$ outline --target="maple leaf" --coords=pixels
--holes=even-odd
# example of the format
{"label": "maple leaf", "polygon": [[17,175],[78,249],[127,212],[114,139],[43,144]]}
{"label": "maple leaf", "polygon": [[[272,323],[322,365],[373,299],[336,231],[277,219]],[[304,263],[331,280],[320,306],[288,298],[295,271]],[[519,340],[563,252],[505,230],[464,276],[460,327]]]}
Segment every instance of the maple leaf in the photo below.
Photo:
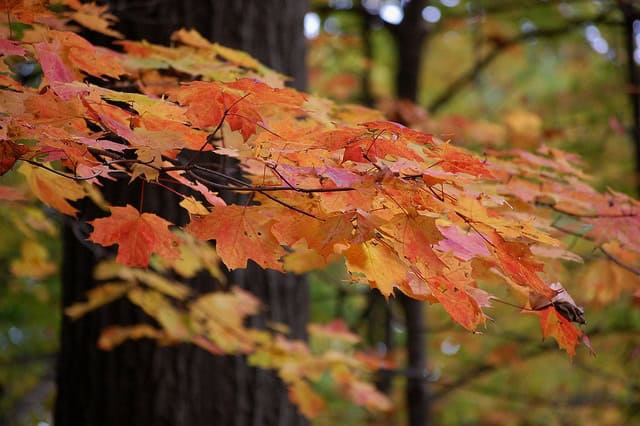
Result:
{"label": "maple leaf", "polygon": [[294,212],[286,211],[277,216],[277,221],[274,225],[272,230],[274,234],[280,242],[289,246],[294,247],[300,240],[304,240],[308,248],[312,249],[326,260],[332,257],[336,251],[336,245],[345,244],[351,239],[353,228],[352,220],[356,217],[353,213],[349,213],[333,215],[325,218],[321,221],[310,217],[302,217]]}
{"label": "maple leaf", "polygon": [[395,252],[385,244],[379,241],[371,240],[361,244],[350,246],[343,254],[347,263],[347,267],[350,272],[362,273],[372,287],[376,288],[386,297],[392,294],[394,287],[399,286],[406,281],[407,271],[407,266],[402,263]]}
{"label": "maple leaf", "polygon": [[290,107],[300,107],[307,99],[307,95],[290,88],[274,88],[256,79],[243,78],[227,84],[227,86],[249,93],[248,102],[255,104],[268,106],[272,108],[275,105]]}
{"label": "maple leaf", "polygon": [[127,340],[138,340],[143,338],[147,338],[159,340],[169,340],[167,335],[161,330],[146,324],[140,324],[132,326],[109,326],[103,329],[97,343],[98,347],[103,350],[109,351]]}
{"label": "maple leaf", "polygon": [[153,290],[145,290],[138,287],[134,287],[129,291],[127,295],[130,301],[140,307],[149,315],[156,319],[162,326],[169,338],[179,341],[187,341],[191,339],[192,333],[188,326],[188,315],[175,307],[167,297]]}
{"label": "maple leaf", "polygon": [[247,317],[257,313],[261,303],[252,294],[235,286],[230,292],[216,292],[206,294],[193,301],[190,306],[190,315],[192,327],[194,332],[206,337],[209,342],[224,353],[248,353],[255,349],[255,343],[250,331],[244,325]]}
{"label": "maple leaf", "polygon": [[593,350],[588,339],[584,333],[576,327],[556,310],[552,305],[542,310],[533,311],[533,313],[539,316],[541,328],[543,333],[543,337],[551,336],[555,338],[559,347],[565,350],[572,359],[576,352],[575,346],[579,343],[580,338],[593,354]]}
{"label": "maple leaf", "polygon": [[107,304],[121,297],[125,296],[130,289],[130,285],[123,283],[107,283],[89,290],[86,295],[87,297],[87,302],[78,302],[65,308],[65,314],[74,319],[76,319],[87,313]]}
{"label": "maple leaf", "polygon": [[417,144],[427,146],[431,146],[433,140],[432,135],[423,132],[408,128],[398,123],[388,121],[379,120],[359,124],[371,131],[380,131],[394,136],[399,137]]}
{"label": "maple leaf", "polygon": [[326,407],[326,403],[322,397],[304,380],[295,380],[289,387],[289,396],[292,402],[294,402],[298,407],[301,413],[306,417],[311,419],[316,417],[320,412],[324,411]]}
{"label": "maple leaf", "polygon": [[8,140],[0,140],[0,176],[4,175],[7,172],[12,169],[16,161],[19,159],[30,150],[28,146],[16,143],[12,141]]}
{"label": "maple leaf", "polygon": [[343,341],[350,344],[354,344],[360,342],[360,337],[350,331],[345,322],[341,319],[336,319],[325,325],[315,324],[311,324],[307,326],[309,333],[314,336],[318,336]]}
{"label": "maple leaf", "polygon": [[245,140],[256,133],[258,124],[262,122],[262,117],[247,98],[248,96],[241,96],[227,92],[223,93],[222,101],[227,111],[227,121],[231,129],[240,131]]}
{"label": "maple leaf", "polygon": [[513,280],[518,285],[529,287],[533,290],[541,295],[550,299],[556,295],[556,292],[547,285],[538,275],[544,268],[543,264],[537,262],[532,258],[531,253],[527,246],[522,244],[507,242],[494,231],[488,234],[491,244],[487,246],[495,255],[503,272]]}
{"label": "maple leaf", "polygon": [[447,312],[452,319],[468,330],[472,331],[476,329],[479,324],[485,322],[485,317],[476,299],[450,280],[439,276],[437,276],[427,280],[431,292],[431,296],[439,302]]}
{"label": "maple leaf", "polygon": [[388,398],[374,387],[371,383],[367,383],[360,380],[352,373],[343,367],[339,367],[332,370],[332,375],[336,381],[340,386],[340,390],[352,401],[358,405],[364,406],[368,409],[374,411],[387,411],[391,409],[392,405]]}
{"label": "maple leaf", "polygon": [[223,88],[217,83],[213,83],[198,81],[192,81],[168,92],[169,98],[174,101],[187,106],[186,115],[193,125],[200,128],[215,127],[220,123],[225,113],[225,106],[223,100]]}
{"label": "maple leaf", "polygon": [[30,188],[34,195],[44,203],[67,215],[75,216],[77,209],[70,204],[67,200],[75,201],[85,197],[85,191],[79,183],[46,170],[25,163],[17,170],[25,176]]}
{"label": "maple leaf", "polygon": [[444,171],[456,173],[465,173],[482,178],[493,178],[494,176],[485,164],[472,155],[452,146],[448,144],[443,144],[439,146],[440,151],[441,163],[439,163]]}
{"label": "maple leaf", "polygon": [[466,261],[478,256],[488,256],[491,254],[485,245],[485,242],[479,234],[473,230],[465,234],[454,224],[449,226],[438,226],[439,231],[445,238],[439,241],[435,248],[441,251],[451,251],[455,256],[461,260]]}
{"label": "maple leaf", "polygon": [[202,240],[215,240],[217,253],[228,268],[233,269],[246,267],[247,261],[251,259],[264,268],[270,268],[282,271],[282,265],[280,260],[286,253],[274,236],[271,230],[274,220],[267,215],[261,208],[252,206],[245,207],[234,205],[232,206],[219,206],[214,208],[213,212],[203,217],[194,217],[186,228],[187,232]]}
{"label": "maple leaf", "polygon": [[59,54],[60,46],[60,41],[54,41],[50,43],[43,42],[35,44],[35,48],[45,76],[47,80],[50,84],[59,83],[68,83],[73,81],[74,79],[72,72],[63,61]]}
{"label": "maple leaf", "polygon": [[124,38],[124,36],[119,32],[109,28],[116,21],[116,17],[106,12],[108,8],[108,5],[98,5],[94,3],[86,3],[79,5],[76,11],[71,14],[71,18],[83,26],[94,31],[116,38]]}
{"label": "maple leaf", "polygon": [[21,258],[12,260],[10,264],[10,270],[15,276],[22,277],[30,277],[36,279],[42,279],[53,274],[57,271],[57,265],[50,261],[48,252],[45,247],[33,240],[24,240],[21,245]]}
{"label": "maple leaf", "polygon": [[87,222],[95,228],[88,238],[89,240],[104,246],[118,245],[117,261],[126,265],[144,267],[148,266],[151,254],[156,253],[168,259],[176,259],[180,253],[177,247],[179,240],[168,228],[172,223],[152,213],[141,213],[131,205],[123,207],[111,207],[111,216]]}
{"label": "maple leaf", "polygon": [[69,63],[81,70],[89,74],[97,77],[106,76],[117,78],[121,75],[126,74],[118,59],[118,55],[113,51],[96,47],[80,36],[71,32],[51,31],[49,33],[53,40],[58,40],[63,48],[63,52],[60,52],[60,56],[68,59]]}
{"label": "maple leaf", "polygon": [[413,263],[418,262],[424,262],[434,271],[441,270],[444,264],[438,257],[433,250],[431,246],[435,243],[442,237],[438,229],[435,225],[435,219],[423,216],[410,216],[402,214],[396,216],[387,224],[380,229],[388,233],[394,237],[392,245],[396,247],[398,254]]}

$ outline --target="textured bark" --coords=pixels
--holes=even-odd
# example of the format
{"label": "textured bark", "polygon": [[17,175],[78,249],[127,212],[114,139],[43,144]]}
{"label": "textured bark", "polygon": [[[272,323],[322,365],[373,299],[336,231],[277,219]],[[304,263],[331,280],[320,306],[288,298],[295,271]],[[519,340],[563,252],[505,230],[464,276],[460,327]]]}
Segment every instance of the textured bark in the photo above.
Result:
{"label": "textured bark", "polygon": [[[95,345],[101,329],[109,325],[132,324],[151,321],[142,311],[126,301],[120,301],[93,312],[76,321],[63,320],[57,377],[58,391],[55,410],[55,424],[61,426],[116,426],[282,425],[305,425],[306,421],[288,400],[286,388],[273,372],[250,368],[242,356],[216,357],[192,345],[160,346],[150,341],[127,342],[110,352],[101,351]],[[303,20],[306,3],[298,0],[209,1],[191,0],[182,2],[154,2],[114,1],[115,12],[124,17],[120,29],[130,38],[145,38],[151,41],[167,42],[171,32],[183,26],[195,26],[206,36],[224,44],[244,49],[281,72],[294,76],[297,88],[305,86]],[[288,323],[294,337],[304,337],[308,313],[308,287],[303,278],[263,270],[251,264],[247,270],[230,272],[230,280],[250,290],[269,306],[264,313],[251,320],[251,324],[258,326],[270,320]],[[101,213],[85,206],[78,221],[69,220],[64,232],[63,289],[63,307],[83,299],[86,291],[96,285],[92,277],[94,265],[101,259],[112,255],[111,251],[84,241],[90,228],[83,222]],[[155,213],[176,223],[186,222],[175,195],[146,184],[143,211]],[[140,199],[140,186],[119,183],[106,186],[107,198],[115,205],[131,204],[137,207]],[[190,282],[197,292],[213,291],[217,284],[208,276],[202,275]]]}

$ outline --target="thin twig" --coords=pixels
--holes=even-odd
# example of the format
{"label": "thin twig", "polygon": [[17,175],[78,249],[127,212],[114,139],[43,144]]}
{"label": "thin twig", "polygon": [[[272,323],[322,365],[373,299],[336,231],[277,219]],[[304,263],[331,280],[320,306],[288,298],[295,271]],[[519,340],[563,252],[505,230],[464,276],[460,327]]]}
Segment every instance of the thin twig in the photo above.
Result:
{"label": "thin twig", "polygon": [[80,181],[90,180],[99,176],[103,173],[102,169],[93,175],[89,176],[81,177],[74,175],[67,174],[46,166],[44,164],[24,158],[20,158],[19,160],[25,162],[53,173],[60,176],[73,180]]}

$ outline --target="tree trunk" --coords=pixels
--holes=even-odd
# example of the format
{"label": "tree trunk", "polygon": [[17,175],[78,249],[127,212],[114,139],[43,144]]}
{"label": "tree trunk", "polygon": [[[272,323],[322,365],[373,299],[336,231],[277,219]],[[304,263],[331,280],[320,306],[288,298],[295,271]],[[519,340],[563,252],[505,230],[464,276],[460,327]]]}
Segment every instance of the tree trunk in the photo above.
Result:
{"label": "tree trunk", "polygon": [[[406,350],[409,375],[407,382],[406,395],[409,426],[428,426],[430,418],[430,407],[429,388],[427,380],[427,356],[426,327],[422,303],[399,293],[398,297],[404,311],[407,334]],[[420,11],[429,3],[424,1],[413,0],[405,5],[403,21],[397,26],[393,32],[398,51],[397,97],[403,99],[407,99],[413,102],[417,102],[419,86],[420,67],[424,44],[426,40],[427,30]]]}
{"label": "tree trunk", "polygon": [[391,27],[398,51],[397,97],[401,99],[406,99],[416,102],[418,95],[418,88],[423,45],[427,34],[427,30],[421,14],[423,8],[429,3],[421,0],[412,0],[405,5],[404,12],[404,19],[398,26]]}
{"label": "tree trunk", "polygon": [[632,109],[632,126],[630,131],[635,150],[635,181],[636,189],[640,194],[640,66],[636,63],[634,54],[636,49],[640,49],[640,45],[636,43],[636,32],[633,25],[640,19],[640,8],[631,1],[623,1],[620,2],[620,7],[623,14],[624,20],[625,44],[627,60],[629,88],[629,97]]}
{"label": "tree trunk", "polygon": [[[286,388],[273,372],[248,367],[245,358],[240,356],[217,357],[192,345],[159,346],[151,341],[129,341],[109,352],[99,350],[96,345],[100,330],[109,325],[134,324],[151,320],[139,309],[123,299],[76,320],[63,319],[57,377],[58,391],[55,410],[55,423],[60,426],[116,426],[283,425],[303,425],[307,423],[288,399]],[[181,2],[142,2],[114,0],[115,12],[122,17],[120,29],[131,39],[142,38],[152,41],[167,42],[171,32],[181,27],[196,27],[204,36],[229,46],[244,49],[280,72],[293,76],[295,87],[304,88],[306,82],[304,62],[305,48],[302,23],[307,4],[298,0],[219,0],[208,2],[193,0]],[[293,337],[304,338],[308,312],[308,286],[303,278],[263,270],[251,264],[248,270],[231,272],[230,281],[252,291],[269,307],[265,313],[251,320],[251,325],[260,326],[268,320],[282,322],[290,326]],[[78,221],[69,221],[64,231],[63,284],[63,306],[82,300],[85,293],[96,285],[92,277],[94,267],[100,259],[113,255],[110,251],[85,241],[88,231],[85,222],[100,213],[85,207]],[[146,184],[143,211],[155,213],[178,224],[186,222],[175,195]],[[106,188],[107,197],[114,205],[139,204],[141,186],[119,183]],[[215,290],[216,284],[210,276],[200,275],[190,283],[200,293]]]}

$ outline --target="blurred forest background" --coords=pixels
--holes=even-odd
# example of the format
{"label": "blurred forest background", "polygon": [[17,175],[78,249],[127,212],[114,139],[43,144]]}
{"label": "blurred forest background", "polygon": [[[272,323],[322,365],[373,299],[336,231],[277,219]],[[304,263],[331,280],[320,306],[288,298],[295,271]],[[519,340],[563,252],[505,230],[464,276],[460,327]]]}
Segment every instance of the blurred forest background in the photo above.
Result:
{"label": "blurred forest background", "polygon": [[[640,136],[640,7],[634,1],[594,0],[440,0],[407,2],[398,0],[312,0],[304,23],[308,46],[309,91],[347,103],[357,103],[382,109],[390,119],[430,132],[476,150],[521,148],[535,150],[542,144],[580,153],[598,189],[614,188],[637,196]],[[549,262],[587,313],[586,330],[598,355],[594,358],[581,349],[572,363],[553,341],[540,342],[537,322],[523,319],[490,323],[482,336],[473,335],[451,322],[440,307],[426,308],[418,331],[426,341],[426,369],[404,368],[408,330],[400,303],[378,301],[364,286],[342,285],[344,271],[338,266],[311,276],[311,321],[325,322],[340,316],[376,351],[390,360],[390,368],[378,379],[378,385],[392,395],[398,409],[378,418],[336,399],[315,424],[406,424],[407,413],[403,403],[406,380],[427,382],[432,424],[482,424],[607,425],[640,424],[640,281],[638,275],[609,261],[578,236],[570,244],[587,262],[577,273],[574,266],[559,262]],[[56,218],[39,209],[18,212],[0,204],[0,267],[5,278],[0,282],[0,425],[49,425],[55,392],[54,373],[58,337],[60,284],[57,272],[61,250]],[[29,236],[25,222],[38,223],[40,246]],[[498,318],[515,307],[497,304],[491,312]]]}

